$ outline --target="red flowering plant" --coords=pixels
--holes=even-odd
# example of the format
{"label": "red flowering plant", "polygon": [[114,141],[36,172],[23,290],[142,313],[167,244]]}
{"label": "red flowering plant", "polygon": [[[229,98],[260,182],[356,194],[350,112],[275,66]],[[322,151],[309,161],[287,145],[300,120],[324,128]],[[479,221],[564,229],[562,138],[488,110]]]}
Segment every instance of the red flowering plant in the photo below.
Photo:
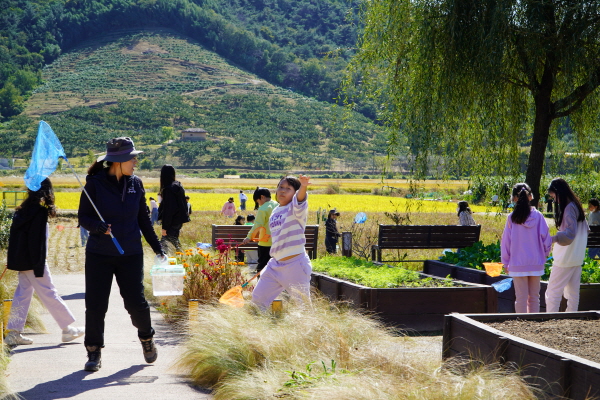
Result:
{"label": "red flowering plant", "polygon": [[243,284],[246,279],[242,271],[243,262],[239,262],[229,256],[236,250],[229,244],[226,244],[222,238],[216,241],[216,252],[211,252],[200,249],[189,249],[184,252],[176,253],[179,262],[183,265],[185,269],[183,298],[186,302],[190,299],[197,299],[201,302],[206,302],[217,301],[223,293],[235,286]]}

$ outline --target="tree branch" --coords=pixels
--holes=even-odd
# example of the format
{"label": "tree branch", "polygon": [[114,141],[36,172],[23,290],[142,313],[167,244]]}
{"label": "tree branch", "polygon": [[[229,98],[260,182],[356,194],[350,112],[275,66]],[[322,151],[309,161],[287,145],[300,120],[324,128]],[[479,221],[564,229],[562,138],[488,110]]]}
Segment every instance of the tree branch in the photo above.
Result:
{"label": "tree branch", "polygon": [[600,68],[593,71],[588,81],[574,89],[569,95],[553,103],[556,117],[562,117],[568,115],[579,108],[587,96],[600,86]]}

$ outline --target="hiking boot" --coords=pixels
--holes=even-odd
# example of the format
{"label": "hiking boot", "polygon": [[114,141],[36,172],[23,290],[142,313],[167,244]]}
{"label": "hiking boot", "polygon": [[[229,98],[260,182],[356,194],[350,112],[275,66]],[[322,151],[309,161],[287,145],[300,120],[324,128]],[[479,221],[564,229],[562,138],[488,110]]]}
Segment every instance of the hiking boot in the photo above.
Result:
{"label": "hiking boot", "polygon": [[34,341],[28,337],[22,336],[21,332],[15,331],[16,330],[11,330],[4,339],[5,343],[10,346],[25,345],[31,345]]}
{"label": "hiking boot", "polygon": [[143,348],[143,352],[145,360],[148,363],[153,363],[157,358],[157,351],[153,338],[148,338],[150,339],[140,339]]}
{"label": "hiking boot", "polygon": [[62,342],[69,342],[75,339],[84,335],[85,333],[85,329],[81,327],[80,328],[70,327],[70,326],[67,328],[62,330]]}
{"label": "hiking boot", "polygon": [[88,353],[88,360],[85,365],[84,370],[94,372],[98,371],[101,367],[101,346],[85,346]]}

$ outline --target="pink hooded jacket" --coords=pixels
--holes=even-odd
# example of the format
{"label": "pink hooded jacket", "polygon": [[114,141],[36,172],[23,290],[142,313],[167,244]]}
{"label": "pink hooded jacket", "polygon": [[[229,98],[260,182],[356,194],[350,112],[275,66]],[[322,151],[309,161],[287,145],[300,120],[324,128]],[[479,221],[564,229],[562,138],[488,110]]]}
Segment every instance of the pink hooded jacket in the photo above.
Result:
{"label": "pink hooded jacket", "polygon": [[543,216],[539,211],[532,207],[530,215],[523,224],[516,224],[511,221],[512,212],[508,217],[502,237],[501,246],[501,260],[508,272],[538,272],[544,270],[544,265],[551,249],[552,239],[550,235],[548,226]]}

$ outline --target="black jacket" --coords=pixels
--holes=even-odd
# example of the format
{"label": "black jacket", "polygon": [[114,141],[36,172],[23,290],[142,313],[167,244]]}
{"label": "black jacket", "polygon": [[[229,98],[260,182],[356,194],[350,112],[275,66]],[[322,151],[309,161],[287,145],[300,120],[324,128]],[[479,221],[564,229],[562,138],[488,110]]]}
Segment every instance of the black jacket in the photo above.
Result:
{"label": "black jacket", "polygon": [[159,206],[158,220],[161,221],[162,229],[168,230],[172,227],[186,223],[190,221],[187,203],[185,199],[185,191],[179,181],[174,181],[171,185],[164,188],[163,189],[161,194],[162,200]]}
{"label": "black jacket", "polygon": [[[162,252],[161,245],[151,224],[148,208],[146,204],[145,191],[141,180],[136,176],[123,176],[120,182],[113,176],[108,175],[107,168],[91,176],[87,175],[85,188],[107,224],[111,225],[112,232],[124,251],[124,255],[143,254],[141,238],[142,234],[157,255]],[[101,222],[85,193],[82,191],[78,215],[80,225],[87,229],[90,233],[86,248],[86,252],[112,256],[121,256],[109,235],[97,232]]]}
{"label": "black jacket", "polygon": [[333,241],[337,242],[339,237],[341,236],[337,228],[336,220],[332,218],[328,218],[326,221],[325,226],[325,236],[327,240]]}
{"label": "black jacket", "polygon": [[43,277],[47,248],[46,232],[47,234],[48,209],[41,205],[28,207],[26,210],[19,210],[15,212],[10,230],[7,259],[7,267],[12,270],[19,271],[24,271],[33,270],[36,277]]}

